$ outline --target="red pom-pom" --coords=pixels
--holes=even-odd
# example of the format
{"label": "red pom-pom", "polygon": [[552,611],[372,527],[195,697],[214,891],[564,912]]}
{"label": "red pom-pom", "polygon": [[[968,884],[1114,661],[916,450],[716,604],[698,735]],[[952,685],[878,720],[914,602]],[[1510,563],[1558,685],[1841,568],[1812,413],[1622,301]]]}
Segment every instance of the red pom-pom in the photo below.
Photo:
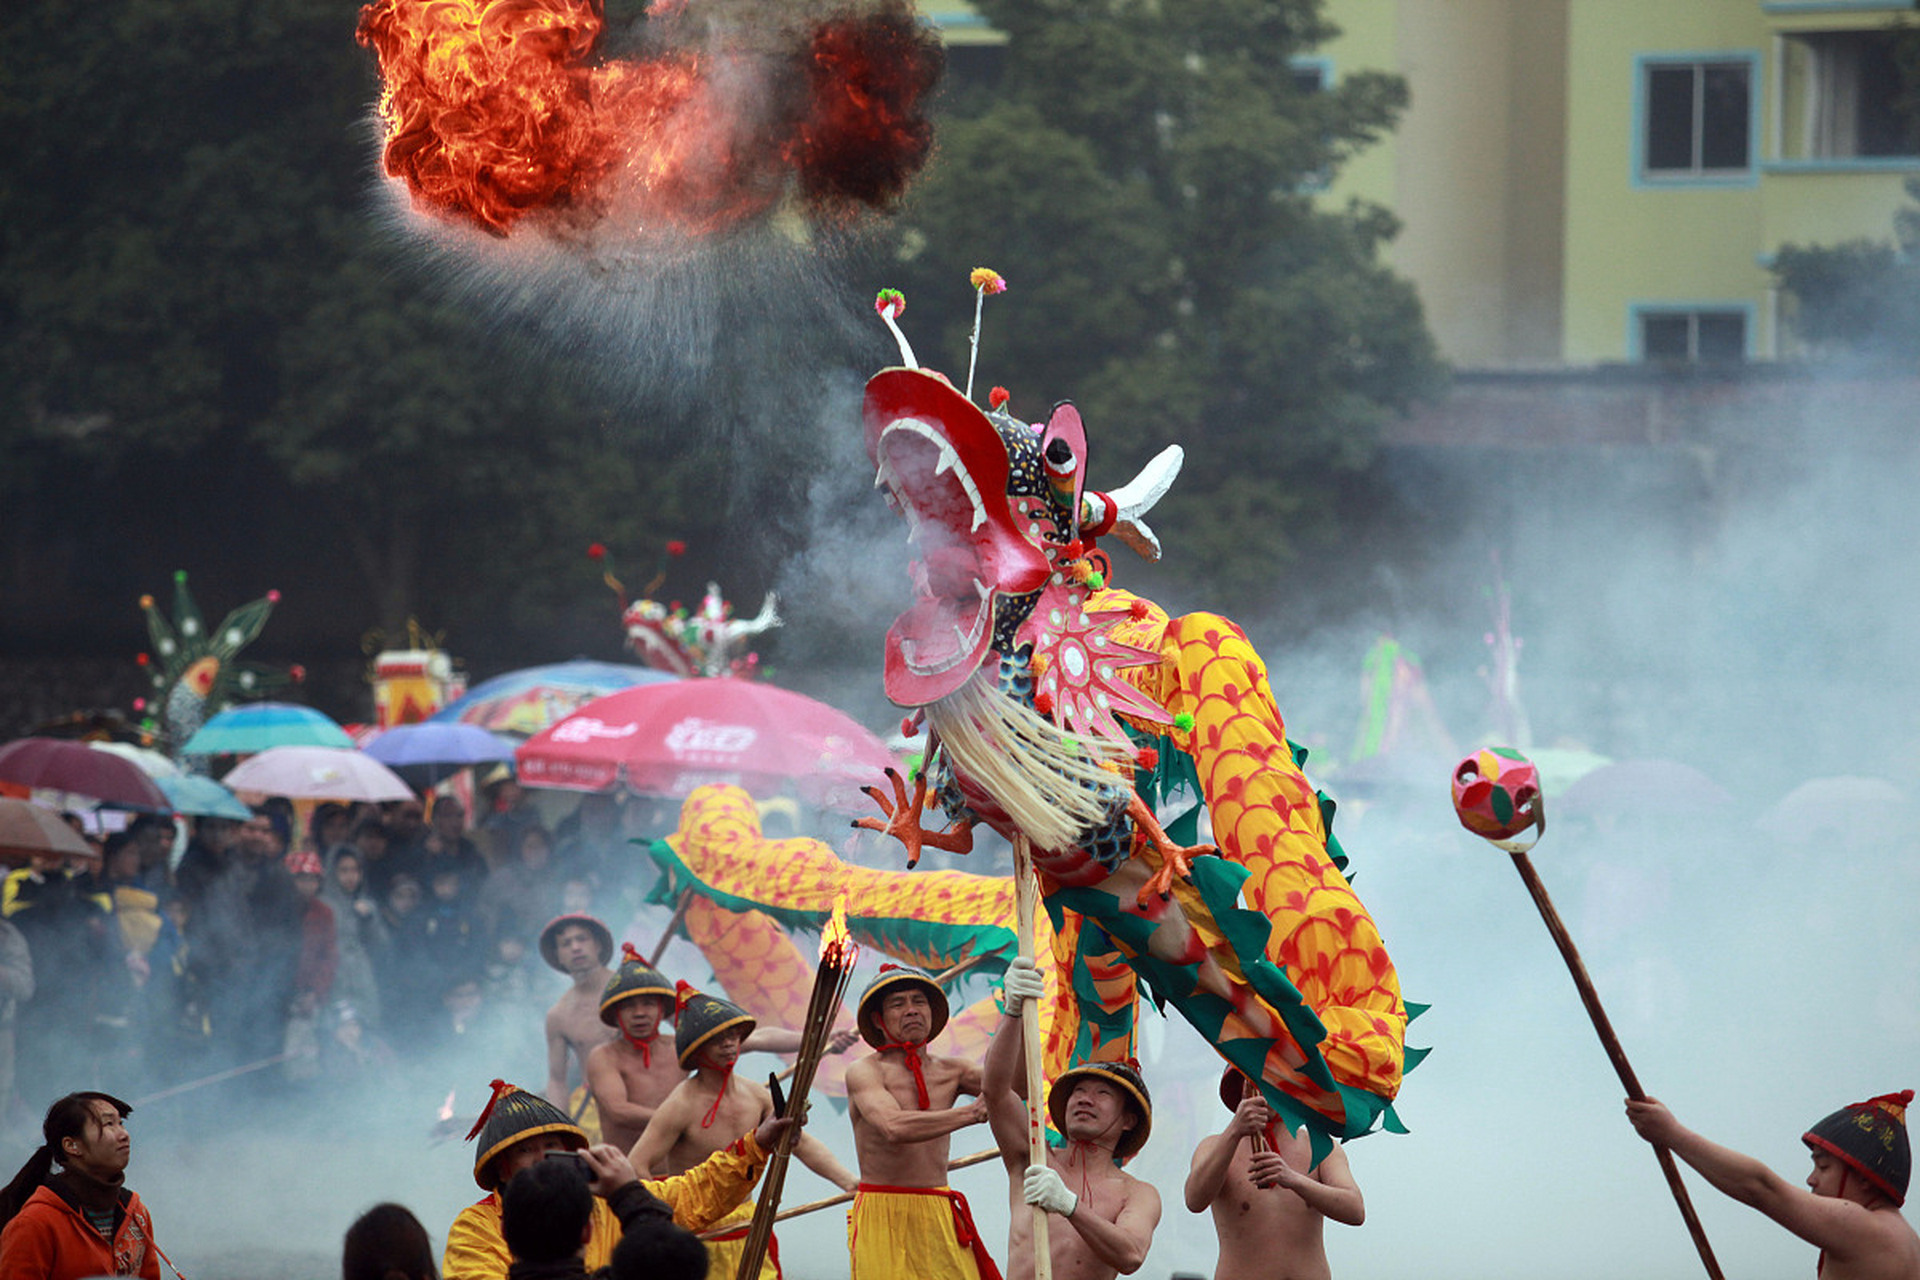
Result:
{"label": "red pom-pom", "polygon": [[675,1005],[676,1013],[684,1011],[689,1000],[698,994],[698,990],[685,980],[681,979],[676,982],[676,992]]}
{"label": "red pom-pom", "polygon": [[1044,690],[1034,693],[1034,708],[1042,715],[1051,715],[1053,708],[1053,699],[1050,693]]}
{"label": "red pom-pom", "polygon": [[271,604],[275,604],[279,603],[281,596],[280,592],[276,589],[270,589],[266,594],[267,601]]}
{"label": "red pom-pom", "polygon": [[137,712],[145,712],[147,705],[146,698],[135,698],[132,703],[132,708]]}
{"label": "red pom-pom", "polygon": [[146,652],[142,652],[136,655],[136,664],[141,667],[145,667],[149,666],[151,661],[150,656]]}
{"label": "red pom-pom", "polygon": [[989,403],[992,408],[998,409],[1005,405],[1010,399],[1010,393],[1003,386],[994,386],[989,393]]}
{"label": "red pom-pom", "polygon": [[304,682],[307,674],[306,668],[302,665],[298,664],[294,664],[289,669],[290,678],[296,683]]}
{"label": "red pom-pom", "polygon": [[682,540],[670,540],[666,545],[666,551],[668,555],[676,557],[684,555],[688,545]]}
{"label": "red pom-pom", "polygon": [[1145,600],[1137,598],[1129,605],[1129,614],[1132,619],[1138,621],[1146,620],[1150,612],[1150,607]]}
{"label": "red pom-pom", "polygon": [[596,561],[603,560],[607,554],[607,548],[601,542],[594,542],[589,545],[586,553],[589,558]]}
{"label": "red pom-pom", "polygon": [[1085,554],[1086,547],[1083,541],[1076,539],[1066,544],[1063,550],[1064,556],[1070,560],[1076,560]]}
{"label": "red pom-pom", "polygon": [[670,612],[677,615],[683,611],[683,603],[677,600],[672,600],[669,605]]}
{"label": "red pom-pom", "polygon": [[623,962],[644,963],[644,959],[631,942],[622,942]]}
{"label": "red pom-pom", "polygon": [[1159,761],[1159,754],[1156,748],[1148,747],[1139,749],[1135,759],[1140,768],[1148,770],[1156,769]]}

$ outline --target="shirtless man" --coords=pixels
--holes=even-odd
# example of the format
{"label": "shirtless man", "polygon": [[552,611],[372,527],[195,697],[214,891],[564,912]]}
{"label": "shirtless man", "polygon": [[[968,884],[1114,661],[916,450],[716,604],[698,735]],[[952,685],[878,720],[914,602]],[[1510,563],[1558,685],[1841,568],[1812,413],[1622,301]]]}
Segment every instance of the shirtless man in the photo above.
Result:
{"label": "shirtless man", "polygon": [[578,1060],[583,1083],[586,1077],[586,1063],[591,1051],[619,1034],[599,1017],[599,1001],[612,974],[608,967],[614,952],[613,937],[605,924],[590,915],[570,914],[557,917],[541,930],[539,950],[546,964],[569,977],[573,985],[552,1006],[544,1018],[548,1057],[548,1076],[544,1092],[549,1101],[579,1118],[589,1100],[583,1095],[576,1106],[570,1084],[569,1055]]}
{"label": "shirtless man", "polygon": [[1123,1172],[1119,1164],[1142,1148],[1151,1128],[1151,1103],[1137,1070],[1124,1063],[1086,1063],[1062,1073],[1048,1092],[1048,1108],[1054,1127],[1068,1139],[1065,1149],[1050,1151],[1045,1165],[1029,1165],[1027,1109],[1015,1090],[1025,1061],[1020,1005],[1043,994],[1043,981],[1032,961],[1021,958],[1011,964],[1004,979],[1005,1011],[984,1061],[983,1097],[994,1136],[1010,1175],[1011,1222],[1007,1280],[1033,1280],[1033,1206],[1050,1214],[1048,1234],[1054,1280],[1112,1280],[1117,1273],[1133,1274],[1145,1261],[1162,1210],[1156,1188]]}
{"label": "shirtless man", "polygon": [[[676,989],[629,944],[623,944],[623,963],[603,989],[598,1017],[618,1032],[617,1037],[592,1049],[586,1057],[586,1079],[606,1142],[626,1150],[635,1146],[658,1107],[689,1076],[673,1054],[654,1051],[662,1027],[674,1014]],[[740,1052],[793,1053],[800,1047],[801,1034],[788,1028],[755,1028],[742,1043]],[[840,1053],[852,1042],[852,1033],[841,1033],[828,1044],[829,1053]]]}
{"label": "shirtless man", "polygon": [[[676,1175],[705,1161],[715,1151],[724,1149],[772,1115],[772,1099],[767,1086],[736,1076],[734,1068],[755,1020],[743,1010],[727,1001],[697,992],[683,981],[676,986],[675,1053],[682,1068],[693,1071],[655,1110],[629,1157],[642,1176]],[[735,1229],[708,1241],[711,1280],[732,1280],[737,1271],[753,1207],[747,1205],[715,1226]],[[844,1191],[855,1190],[856,1179],[817,1138],[802,1134],[793,1150],[803,1163]],[[774,1245],[762,1267],[761,1280],[779,1280],[778,1254]]]}
{"label": "shirtless man", "polygon": [[1318,1166],[1312,1165],[1311,1140],[1305,1129],[1289,1135],[1262,1098],[1257,1086],[1236,1068],[1229,1066],[1221,1082],[1221,1098],[1234,1112],[1223,1132],[1205,1139],[1195,1151],[1184,1192],[1188,1210],[1197,1214],[1211,1207],[1219,1246],[1214,1280],[1329,1280],[1331,1273],[1324,1249],[1323,1224],[1327,1218],[1357,1227],[1365,1221],[1364,1199],[1351,1175],[1343,1149],[1336,1144]]}
{"label": "shirtless man", "polygon": [[902,1273],[902,1259],[911,1258],[915,1280],[999,1280],[999,1271],[981,1241],[964,1195],[946,1186],[952,1132],[987,1119],[983,1101],[957,1105],[958,1095],[981,1093],[981,1068],[960,1058],[927,1056],[924,1048],[947,1024],[950,1006],[942,989],[922,971],[888,963],[860,997],[856,1018],[862,1037],[877,1051],[853,1064],[845,1076],[861,1181],[848,1219],[852,1280],[888,1280]]}
{"label": "shirtless man", "polygon": [[1642,1138],[1671,1150],[1723,1193],[1756,1209],[1821,1250],[1816,1274],[1823,1280],[1920,1280],[1920,1238],[1899,1212],[1909,1184],[1911,1158],[1903,1111],[1914,1095],[1910,1090],[1846,1107],[1818,1122],[1802,1139],[1812,1152],[1813,1167],[1802,1192],[1757,1160],[1714,1143],[1681,1125],[1658,1100],[1626,1101],[1628,1119]]}

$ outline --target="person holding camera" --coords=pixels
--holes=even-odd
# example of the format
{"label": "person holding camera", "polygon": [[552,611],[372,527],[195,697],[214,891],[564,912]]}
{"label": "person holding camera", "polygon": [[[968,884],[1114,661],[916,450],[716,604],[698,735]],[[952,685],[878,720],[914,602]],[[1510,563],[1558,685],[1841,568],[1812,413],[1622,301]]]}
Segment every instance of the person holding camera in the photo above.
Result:
{"label": "person holding camera", "polygon": [[473,1176],[487,1196],[460,1212],[449,1229],[442,1267],[444,1280],[509,1280],[514,1260],[504,1229],[503,1192],[525,1170],[562,1157],[554,1166],[572,1165],[571,1176],[591,1193],[579,1263],[584,1272],[595,1273],[610,1263],[627,1221],[657,1218],[697,1233],[725,1216],[746,1200],[781,1132],[794,1121],[772,1117],[680,1176],[641,1181],[624,1154],[609,1145],[590,1147],[584,1131],[544,1097],[496,1079],[493,1097],[467,1137],[478,1140]]}
{"label": "person holding camera", "polygon": [[[623,1155],[607,1144],[578,1152],[551,1152],[516,1173],[502,1194],[501,1230],[512,1258],[507,1280],[587,1280],[586,1251],[592,1239],[597,1194],[620,1222],[621,1240],[613,1255],[618,1260],[635,1252],[625,1246],[653,1245],[644,1272],[654,1280],[702,1280],[709,1264],[704,1246],[694,1236],[673,1224],[669,1208],[643,1188]],[[598,1280],[611,1280],[617,1263],[591,1273]],[[661,1263],[676,1263],[679,1268],[663,1270]]]}

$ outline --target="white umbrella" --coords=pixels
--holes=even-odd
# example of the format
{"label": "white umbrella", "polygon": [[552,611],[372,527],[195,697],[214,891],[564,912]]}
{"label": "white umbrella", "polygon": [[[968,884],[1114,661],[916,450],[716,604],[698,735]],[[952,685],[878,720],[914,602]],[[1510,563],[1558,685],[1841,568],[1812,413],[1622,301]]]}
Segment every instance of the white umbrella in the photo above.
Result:
{"label": "white umbrella", "polygon": [[384,765],[351,747],[285,746],[264,750],[242,762],[220,780],[230,789],[299,799],[378,802],[413,798],[414,793],[405,782]]}
{"label": "white umbrella", "polygon": [[184,771],[170,758],[161,752],[128,743],[105,741],[90,741],[86,744],[93,749],[109,753],[131,762],[152,778],[156,779],[181,776]]}

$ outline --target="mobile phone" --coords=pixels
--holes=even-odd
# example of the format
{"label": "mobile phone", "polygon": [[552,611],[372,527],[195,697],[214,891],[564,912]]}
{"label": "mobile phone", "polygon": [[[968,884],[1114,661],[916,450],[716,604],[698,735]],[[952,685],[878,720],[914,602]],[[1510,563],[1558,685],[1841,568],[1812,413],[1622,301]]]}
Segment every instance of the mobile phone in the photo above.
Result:
{"label": "mobile phone", "polygon": [[569,1167],[573,1169],[586,1181],[592,1181],[592,1172],[583,1155],[573,1151],[551,1151],[545,1154],[545,1160],[555,1160],[567,1162]]}

